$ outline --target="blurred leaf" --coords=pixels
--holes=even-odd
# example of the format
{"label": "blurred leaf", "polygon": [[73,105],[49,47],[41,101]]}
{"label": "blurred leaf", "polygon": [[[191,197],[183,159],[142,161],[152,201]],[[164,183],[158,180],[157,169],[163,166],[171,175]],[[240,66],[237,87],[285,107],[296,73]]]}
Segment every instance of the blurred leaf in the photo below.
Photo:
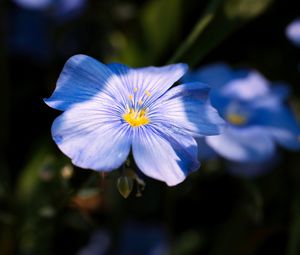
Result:
{"label": "blurred leaf", "polygon": [[174,62],[181,61],[186,62],[193,66],[195,65],[209,53],[212,49],[218,45],[229,35],[244,25],[248,22],[264,12],[271,4],[275,0],[226,0],[222,2],[218,0],[213,0],[208,6],[202,17],[200,18],[198,23],[197,23],[187,39],[182,44],[169,62]]}
{"label": "blurred leaf", "polygon": [[148,1],[141,11],[138,21],[138,30],[132,35],[126,36],[117,32],[112,34],[111,41],[112,45],[118,50],[117,56],[115,56],[108,61],[122,62],[132,66],[155,65],[162,56],[168,50],[170,50],[170,46],[174,45],[176,38],[180,33],[179,33],[181,21],[182,6],[183,0],[154,0],[152,1]]}
{"label": "blurred leaf", "polygon": [[270,4],[273,0],[227,0],[225,3],[224,7],[224,11],[226,15],[229,19],[234,19],[239,18],[243,20],[254,18],[258,15],[260,15]]}
{"label": "blurred leaf", "polygon": [[181,59],[181,58],[193,45],[202,32],[203,32],[213,19],[216,13],[216,11],[221,3],[221,0],[212,0],[208,5],[203,15],[196,24],[191,32],[184,42],[183,42],[168,62],[168,63],[172,63],[176,62]]}
{"label": "blurred leaf", "polygon": [[179,32],[181,21],[181,10],[182,0],[155,0],[153,1],[149,1],[142,11],[141,17],[142,27],[147,44],[147,48],[150,52],[154,59],[164,52],[169,46],[171,42],[175,40]]}
{"label": "blurred leaf", "polygon": [[203,240],[200,234],[197,232],[193,230],[189,230],[189,231],[184,232],[176,242],[173,249],[172,249],[170,254],[173,255],[178,255],[195,254],[199,249],[199,245],[200,247],[203,242]]}
{"label": "blurred leaf", "polygon": [[65,201],[69,192],[64,184],[66,180],[61,177],[61,171],[66,162],[55,157],[52,153],[50,146],[46,143],[41,143],[31,159],[20,175],[16,188],[16,210],[17,220],[15,223],[18,227],[18,240],[19,244],[18,249],[18,254],[52,254],[51,249],[56,225],[54,223],[55,217],[57,212]]}
{"label": "blurred leaf", "polygon": [[125,44],[119,50],[119,51],[118,55],[113,57],[113,58],[107,60],[107,62],[119,62],[127,64],[127,65],[136,67],[138,66],[142,66],[149,62],[148,57],[148,55],[143,51],[139,42],[132,38],[130,39],[127,38],[127,40]]}

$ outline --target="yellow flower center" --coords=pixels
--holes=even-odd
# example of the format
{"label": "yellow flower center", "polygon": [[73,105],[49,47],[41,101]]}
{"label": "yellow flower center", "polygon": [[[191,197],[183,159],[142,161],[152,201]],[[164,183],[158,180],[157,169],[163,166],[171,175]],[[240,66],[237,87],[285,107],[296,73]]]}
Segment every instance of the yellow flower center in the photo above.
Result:
{"label": "yellow flower center", "polygon": [[123,119],[129,124],[133,127],[138,127],[140,126],[149,124],[150,122],[149,118],[147,116],[147,112],[145,109],[137,110],[131,108],[130,107],[124,115],[123,114]]}
{"label": "yellow flower center", "polygon": [[238,114],[230,113],[232,114],[228,114],[226,117],[227,121],[231,123],[231,124],[238,125],[242,125],[246,123],[247,122],[247,118],[245,116]]}

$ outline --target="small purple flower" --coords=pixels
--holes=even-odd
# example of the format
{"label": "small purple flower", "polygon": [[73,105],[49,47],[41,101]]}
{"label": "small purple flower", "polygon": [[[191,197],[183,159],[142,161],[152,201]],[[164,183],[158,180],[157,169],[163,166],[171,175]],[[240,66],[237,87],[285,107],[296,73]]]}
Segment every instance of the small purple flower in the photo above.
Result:
{"label": "small purple flower", "polygon": [[168,90],[187,70],[187,64],[176,64],[162,67],[130,68],[121,64],[115,64],[105,65],[88,56],[82,55],[76,55],[68,60],[58,80],[56,88],[51,97],[44,101],[51,107],[65,112],[55,120],[52,127],[52,137],[62,151],[71,158],[73,163],[79,167],[91,169],[98,171],[109,171],[119,168],[127,158],[131,148],[136,164],[144,174],[153,178],[164,181],[169,185],[175,185],[183,181],[189,172],[198,169],[199,165],[197,158],[197,143],[192,136],[211,135],[219,134],[224,122],[208,101],[209,86],[201,83],[189,83],[180,85]]}
{"label": "small purple flower", "polygon": [[299,46],[300,46],[300,17],[289,24],[286,29],[286,35],[287,37],[294,45]]}
{"label": "small purple flower", "polygon": [[240,69],[234,70],[224,64],[214,64],[201,69],[184,77],[184,81],[197,81],[204,82],[212,86],[211,97],[211,103],[218,111],[221,116],[228,122],[229,126],[221,135],[206,137],[205,142],[220,155],[229,160],[240,162],[261,162],[269,159],[275,152],[275,141],[286,148],[293,150],[300,150],[300,128],[291,111],[288,106],[284,102],[289,93],[288,88],[280,84],[271,86],[267,80],[260,74],[256,71],[247,69]]}

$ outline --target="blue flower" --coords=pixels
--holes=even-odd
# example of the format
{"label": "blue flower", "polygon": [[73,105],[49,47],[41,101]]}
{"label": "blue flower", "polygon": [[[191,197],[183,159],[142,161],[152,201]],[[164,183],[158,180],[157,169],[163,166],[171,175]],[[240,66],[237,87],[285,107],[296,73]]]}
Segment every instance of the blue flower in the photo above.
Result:
{"label": "blue flower", "polygon": [[192,136],[219,134],[224,122],[208,101],[209,86],[201,83],[189,83],[180,85],[168,90],[187,70],[187,64],[176,64],[162,67],[130,68],[121,64],[115,64],[105,65],[88,56],[82,55],[76,55],[68,60],[58,80],[56,89],[50,98],[44,101],[51,107],[65,112],[55,120],[52,127],[52,137],[62,151],[71,158],[73,163],[79,167],[91,169],[98,171],[109,171],[119,168],[127,158],[131,148],[136,164],[144,174],[153,178],[164,181],[169,185],[175,185],[183,181],[188,173],[197,169],[199,165],[197,158],[197,144]]}
{"label": "blue flower", "polygon": [[286,29],[286,35],[291,42],[295,44],[293,45],[300,46],[300,17],[289,24]]}
{"label": "blue flower", "polygon": [[229,126],[221,135],[208,137],[205,138],[206,143],[220,155],[229,160],[241,162],[261,162],[270,158],[275,152],[275,141],[286,148],[293,150],[300,150],[300,128],[291,111],[285,101],[289,93],[288,87],[281,84],[274,84],[271,86],[267,80],[260,74],[256,71],[247,69],[240,69],[234,70],[224,64],[211,65],[185,76],[184,81],[197,81],[204,82],[212,86],[211,97],[211,103],[218,111],[221,116],[228,122]]}
{"label": "blue flower", "polygon": [[17,5],[23,8],[33,10],[40,10],[38,11],[46,10],[50,10],[55,17],[63,19],[63,20],[77,16],[77,14],[81,13],[85,6],[87,2],[87,0],[13,0]]}

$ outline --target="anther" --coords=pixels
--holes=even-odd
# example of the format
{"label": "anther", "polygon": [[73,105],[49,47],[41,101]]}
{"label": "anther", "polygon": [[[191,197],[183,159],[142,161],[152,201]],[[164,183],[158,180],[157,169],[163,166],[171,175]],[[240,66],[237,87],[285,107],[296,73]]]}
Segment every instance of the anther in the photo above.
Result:
{"label": "anther", "polygon": [[151,93],[147,90],[145,90],[145,94],[149,97],[151,96]]}

